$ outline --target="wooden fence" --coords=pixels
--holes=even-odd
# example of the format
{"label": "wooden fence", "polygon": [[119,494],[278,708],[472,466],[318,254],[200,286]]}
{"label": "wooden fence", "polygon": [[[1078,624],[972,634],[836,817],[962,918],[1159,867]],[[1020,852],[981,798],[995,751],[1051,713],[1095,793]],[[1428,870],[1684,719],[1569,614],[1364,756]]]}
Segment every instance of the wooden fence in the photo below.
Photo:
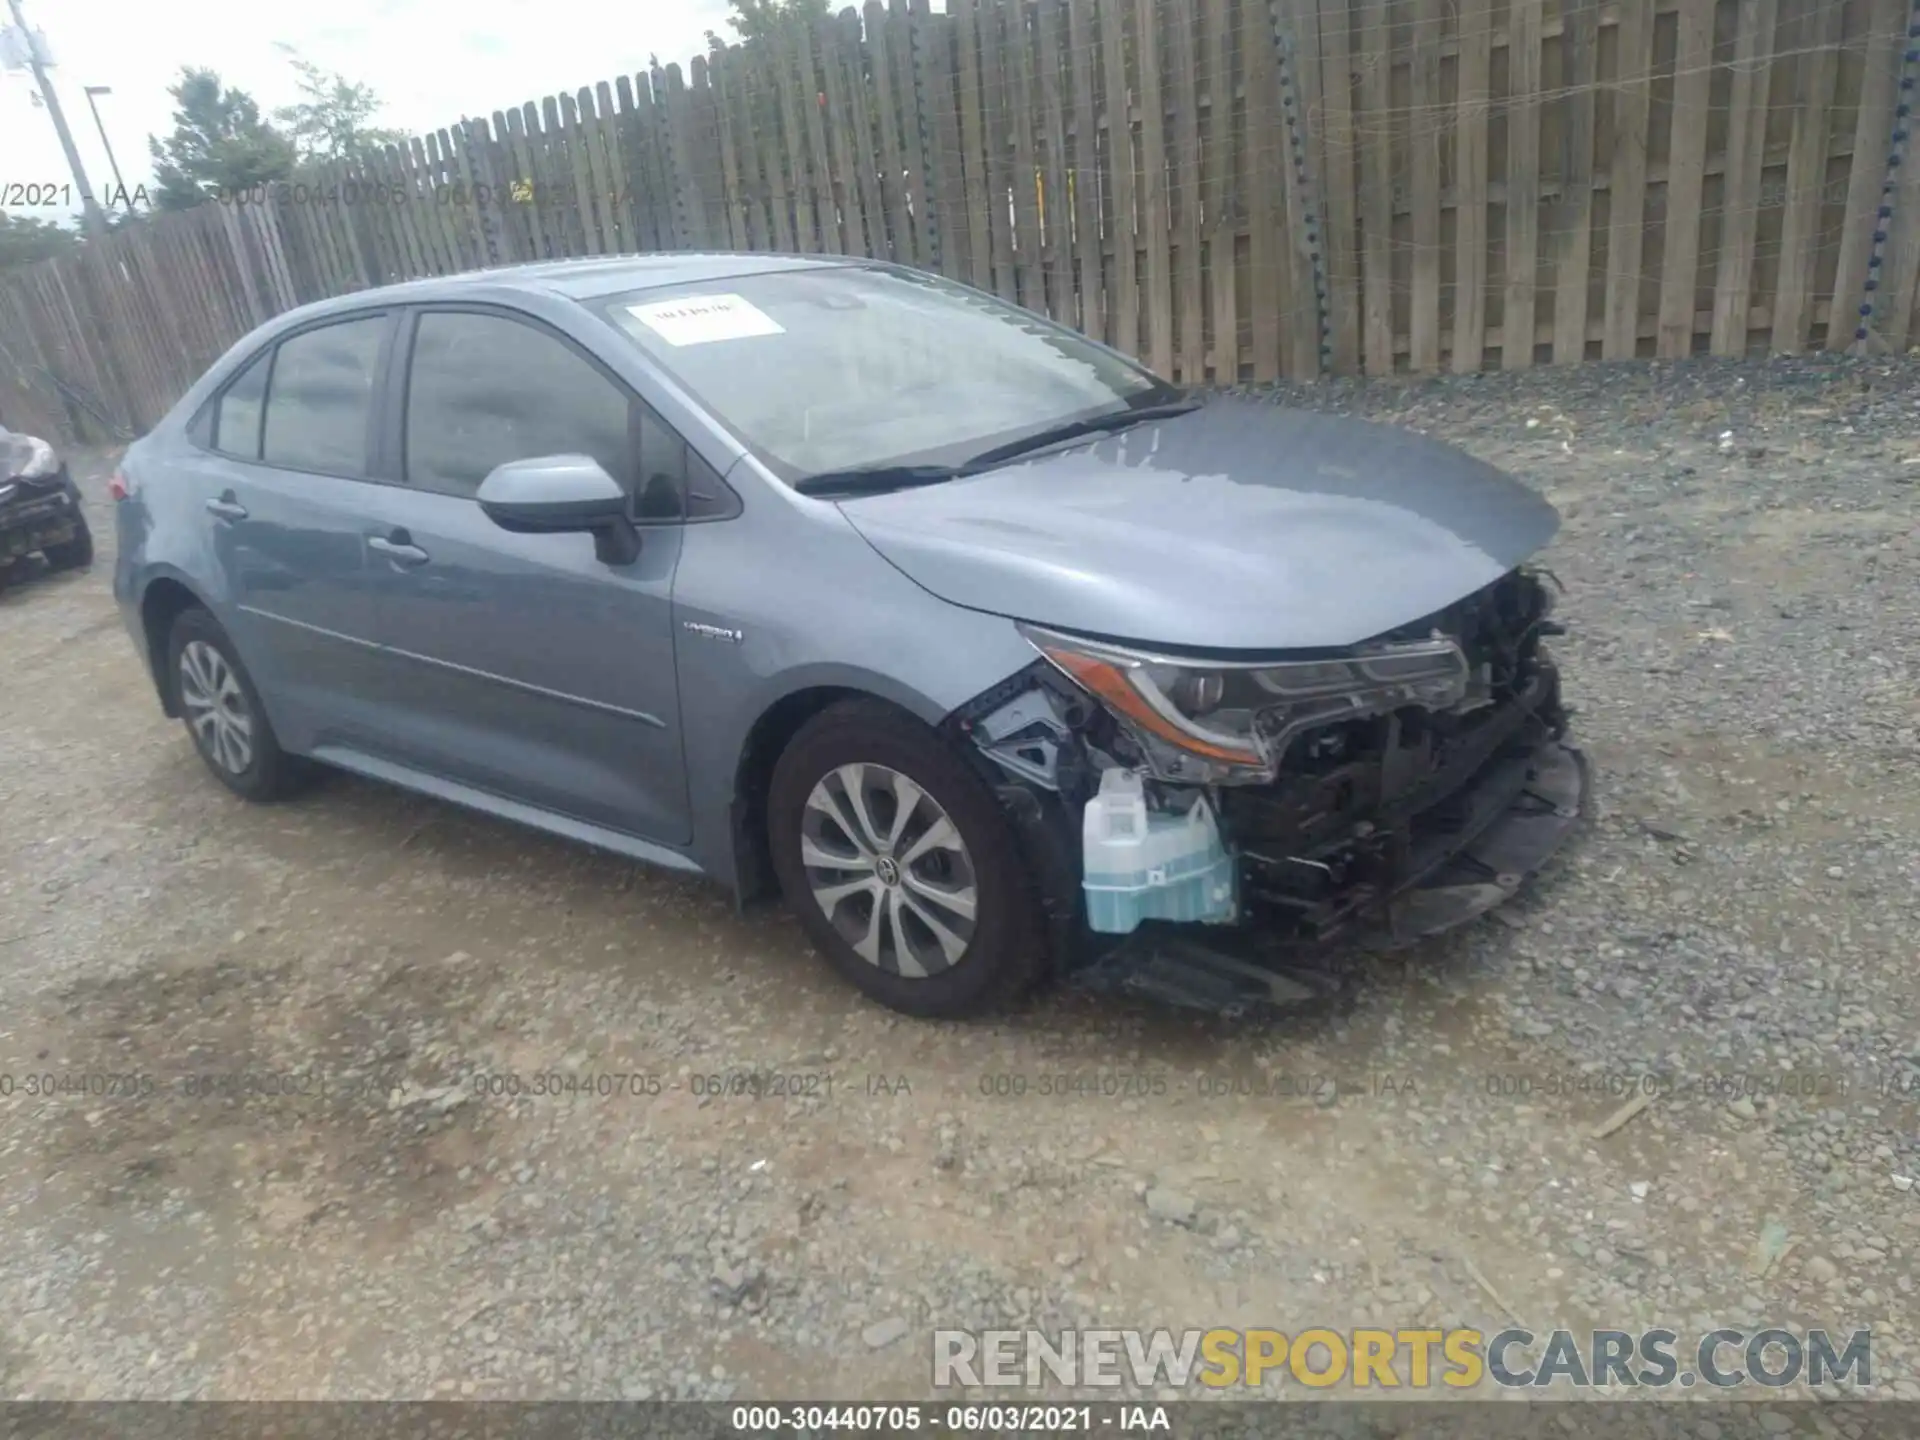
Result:
{"label": "wooden fence", "polygon": [[254,325],[300,302],[414,276],[558,257],[664,249],[743,249],[862,254],[926,265],[1078,326],[1185,382],[1516,366],[1616,358],[1907,345],[1920,275],[1920,160],[1906,138],[1920,63],[1918,0],[945,0],[867,0],[865,10],[693,61],[464,121],[358,164],[308,170],[293,183],[130,226],[74,255],[0,277],[0,420],[89,436],[149,426],[209,362]]}

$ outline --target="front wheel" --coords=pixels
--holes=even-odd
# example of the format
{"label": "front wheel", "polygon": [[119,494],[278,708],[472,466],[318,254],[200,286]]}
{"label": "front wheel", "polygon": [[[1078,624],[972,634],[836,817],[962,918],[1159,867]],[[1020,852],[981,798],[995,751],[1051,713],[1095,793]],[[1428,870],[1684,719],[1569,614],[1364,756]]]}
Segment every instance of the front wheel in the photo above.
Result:
{"label": "front wheel", "polygon": [[830,707],[800,729],[775,767],[768,804],[771,850],[784,895],[829,963],[866,994],[891,1008],[919,1017],[958,1018],[1005,1006],[1026,991],[1045,964],[1043,915],[1013,829],[990,790],[933,732],[909,715],[876,701],[849,701]]}

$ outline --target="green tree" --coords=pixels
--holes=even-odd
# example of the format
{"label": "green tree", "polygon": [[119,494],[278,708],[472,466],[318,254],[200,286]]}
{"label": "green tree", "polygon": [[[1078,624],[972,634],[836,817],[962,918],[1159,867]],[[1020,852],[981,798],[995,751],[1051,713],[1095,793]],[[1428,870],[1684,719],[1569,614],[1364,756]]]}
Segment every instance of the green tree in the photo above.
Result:
{"label": "green tree", "polygon": [[[782,26],[799,19],[827,17],[830,13],[829,0],[728,0],[734,12],[728,22],[742,41],[766,38],[778,33]],[[710,44],[718,38],[709,33]]]}
{"label": "green tree", "polygon": [[291,136],[301,162],[349,160],[407,138],[404,132],[371,124],[382,104],[369,85],[349,82],[342,74],[323,71],[284,42],[278,47],[285,52],[298,75],[299,103],[277,109],[273,116]]}
{"label": "green tree", "polygon": [[267,182],[285,179],[292,171],[295,154],[293,143],[262,117],[255,99],[242,90],[223,86],[216,72],[188,66],[169,91],[175,101],[174,129],[164,143],[155,136],[149,139],[157,183],[152,200],[159,210],[188,210],[216,194],[240,191]]}
{"label": "green tree", "polygon": [[52,222],[32,217],[12,216],[0,211],[0,270],[26,265],[70,251],[81,242],[77,232]]}

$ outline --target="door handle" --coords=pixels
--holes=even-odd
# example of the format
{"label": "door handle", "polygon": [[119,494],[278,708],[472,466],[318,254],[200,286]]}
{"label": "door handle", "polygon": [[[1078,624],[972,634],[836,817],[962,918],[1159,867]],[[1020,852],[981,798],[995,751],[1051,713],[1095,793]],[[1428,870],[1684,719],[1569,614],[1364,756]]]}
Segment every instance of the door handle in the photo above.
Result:
{"label": "door handle", "polygon": [[371,550],[384,555],[397,564],[408,566],[423,564],[430,558],[427,552],[404,538],[396,539],[379,536],[368,537],[367,544]]}
{"label": "door handle", "polygon": [[218,518],[229,520],[238,520],[246,518],[248,514],[247,509],[232,498],[229,491],[229,495],[207,500],[205,504],[206,510]]}

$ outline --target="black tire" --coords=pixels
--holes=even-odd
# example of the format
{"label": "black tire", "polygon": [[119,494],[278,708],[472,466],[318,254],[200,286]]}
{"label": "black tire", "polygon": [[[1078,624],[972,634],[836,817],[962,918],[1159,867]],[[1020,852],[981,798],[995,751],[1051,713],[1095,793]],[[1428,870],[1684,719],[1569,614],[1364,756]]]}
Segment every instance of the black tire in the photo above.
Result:
{"label": "black tire", "polygon": [[[1046,967],[1044,915],[1013,828],[990,789],[933,731],[906,713],[878,701],[856,700],[834,704],[801,727],[776,763],[768,798],[769,847],[783,893],[827,962],[866,995],[897,1011],[923,1018],[962,1018],[1006,1007],[1022,996]],[[872,847],[879,860],[862,862],[863,842],[851,838],[851,826],[824,819],[828,811],[808,804],[819,785],[832,805],[846,804],[845,767],[861,767],[866,798],[857,816],[839,812],[856,825],[864,818],[893,831],[894,843]],[[832,917],[815,892],[815,877],[828,887],[840,877],[872,888],[835,902]],[[845,855],[854,865],[841,869],[810,868],[803,858],[803,841],[815,854]],[[886,775],[908,779],[917,792],[908,819],[897,826],[899,786]],[[942,812],[960,842],[921,848]],[[929,895],[966,896],[972,896],[972,918]],[[873,946],[874,958],[864,958],[852,935]],[[966,942],[954,959],[947,947],[956,937]],[[881,880],[887,860],[894,860],[893,878]],[[922,917],[943,921],[937,932]]]}
{"label": "black tire", "polygon": [[76,520],[76,532],[72,539],[57,545],[45,547],[42,552],[50,568],[57,570],[85,569],[92,564],[94,557],[94,543],[90,528],[83,517]]}
{"label": "black tire", "polygon": [[[204,764],[230,790],[248,801],[269,802],[293,793],[310,776],[309,764],[282,751],[256,689],[229,638],[207,610],[193,605],[176,617],[169,636],[167,681],[173,701]],[[192,647],[204,647],[217,655],[235,689],[217,707],[229,718],[237,716],[245,722],[246,764],[235,766],[236,750],[218,740],[219,720],[196,724],[196,715],[206,718],[208,707],[194,705],[195,693],[224,692],[224,685],[207,686],[204,681],[211,666],[203,651]]]}

